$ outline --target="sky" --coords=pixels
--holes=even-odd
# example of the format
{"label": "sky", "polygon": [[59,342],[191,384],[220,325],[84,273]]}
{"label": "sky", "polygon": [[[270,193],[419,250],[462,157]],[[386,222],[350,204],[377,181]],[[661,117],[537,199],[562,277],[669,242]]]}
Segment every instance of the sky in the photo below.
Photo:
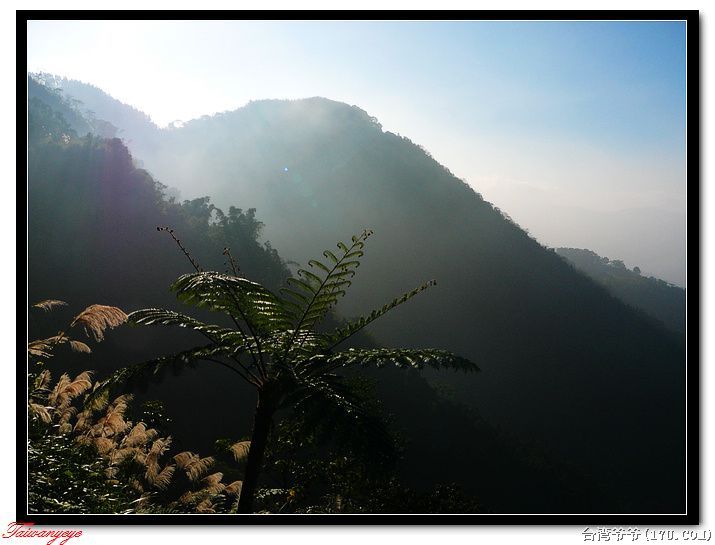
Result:
{"label": "sky", "polygon": [[144,21],[32,21],[28,26],[28,69],[56,74],[94,84],[118,99],[147,113],[159,125],[238,108],[255,99],[321,96],[359,106],[378,119],[385,129],[410,138],[546,245],[586,248],[684,287],[685,281],[686,231],[685,108],[685,22],[563,22],[413,21],[409,22],[213,21],[158,22]]}

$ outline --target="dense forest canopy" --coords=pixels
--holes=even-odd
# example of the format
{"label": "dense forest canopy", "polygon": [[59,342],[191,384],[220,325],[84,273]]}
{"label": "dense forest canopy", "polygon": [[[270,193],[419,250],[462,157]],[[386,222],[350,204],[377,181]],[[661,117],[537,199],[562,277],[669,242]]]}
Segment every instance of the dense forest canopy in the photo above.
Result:
{"label": "dense forest canopy", "polygon": [[[453,480],[482,493],[485,501],[506,512],[549,510],[680,512],[684,505],[684,339],[626,305],[537,242],[409,139],[383,131],[378,122],[359,108],[324,99],[254,102],[239,110],[191,121],[178,128],[158,129],[133,109],[119,104],[98,89],[82,84],[58,80],[63,93],[39,86],[32,91],[29,178],[29,283],[31,300],[53,297],[89,304],[99,297],[127,309],[175,304],[164,290],[187,264],[155,227],[171,225],[206,269],[226,270],[222,249],[229,245],[248,275],[274,288],[289,274],[290,261],[303,261],[335,243],[334,239],[370,227],[377,235],[340,313],[347,319],[430,277],[438,280],[433,296],[419,298],[372,326],[370,343],[448,349],[477,362],[483,373],[473,376],[424,374],[431,386],[418,376],[380,378],[376,391],[396,415],[410,445],[402,471],[412,482]],[[175,401],[167,406],[187,428],[196,416],[178,399],[219,400],[219,410],[233,412],[252,403],[224,384],[218,373],[199,389],[188,374],[182,382],[157,386],[155,392]],[[119,332],[93,357],[116,366],[177,342],[174,336],[159,338],[131,329]],[[87,109],[118,131],[118,138],[102,138],[81,122]],[[218,422],[195,429],[197,441],[210,442]],[[165,196],[167,184],[193,199],[180,204]],[[82,96],[83,107],[71,104],[69,96]],[[658,436],[656,450],[643,439]],[[418,460],[419,449],[431,463]]]}

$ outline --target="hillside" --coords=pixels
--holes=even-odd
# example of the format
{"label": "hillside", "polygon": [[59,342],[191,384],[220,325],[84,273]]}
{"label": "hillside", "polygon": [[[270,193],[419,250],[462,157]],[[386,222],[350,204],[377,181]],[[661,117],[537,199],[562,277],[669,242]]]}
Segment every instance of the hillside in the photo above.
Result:
{"label": "hillside", "polygon": [[[227,266],[221,254],[225,244],[234,250],[246,275],[276,289],[289,273],[276,251],[255,241],[262,228],[252,209],[244,212],[232,207],[221,222],[208,221],[219,213],[205,198],[179,205],[164,198],[163,187],[136,165],[120,140],[78,135],[57,111],[33,101],[30,106],[29,178],[28,294],[30,303],[53,297],[68,301],[72,309],[97,302],[118,305],[128,311],[151,305],[187,312],[166,289],[171,280],[191,268],[169,237],[156,231],[156,225],[173,225],[195,258],[208,269],[224,270]],[[404,442],[402,458],[394,473],[417,491],[428,491],[433,486],[455,483],[468,494],[476,494],[485,509],[502,512],[566,511],[587,509],[604,494],[598,483],[582,472],[540,450],[505,437],[460,404],[441,398],[418,374],[389,369],[364,373],[372,381],[393,429]],[[249,431],[255,394],[241,382],[228,380],[224,370],[189,368],[132,385],[137,407],[143,400],[162,399],[172,423],[168,428],[178,448],[211,453],[217,437],[239,437]],[[136,363],[192,345],[197,338],[180,329],[119,328],[85,358],[59,352],[53,368],[74,373],[93,367],[99,380],[126,363]],[[46,336],[64,326],[71,310],[62,310],[49,314],[30,312],[30,338]],[[375,346],[370,338],[357,335],[355,345]],[[451,448],[457,448],[464,456],[454,459]]]}
{"label": "hillside", "polygon": [[642,275],[638,266],[629,271],[621,260],[610,260],[586,249],[566,248],[555,248],[556,252],[579,270],[607,289],[612,294],[627,304],[641,310],[662,323],[671,330],[680,333],[684,333],[686,323],[685,290],[659,279]]}
{"label": "hillside", "polygon": [[[479,410],[486,421],[525,442],[532,442],[602,483],[611,495],[589,507],[597,511],[677,512],[683,509],[685,360],[684,342],[612,297],[608,292],[564,262],[555,252],[545,249],[410,140],[384,131],[376,120],[358,108],[320,98],[299,101],[259,101],[235,111],[188,122],[183,127],[155,132],[153,136],[133,134],[125,127],[128,145],[158,181],[178,187],[186,198],[209,194],[220,208],[232,203],[244,209],[255,208],[265,225],[264,235],[285,259],[303,261],[367,226],[376,232],[354,287],[341,309],[346,317],[380,305],[389,297],[433,277],[439,282],[437,288],[375,325],[371,331],[377,340],[395,345],[444,347],[469,357],[484,370],[476,377],[451,376],[446,384],[457,400]],[[131,147],[147,136],[152,145]],[[659,437],[656,450],[646,439]]]}

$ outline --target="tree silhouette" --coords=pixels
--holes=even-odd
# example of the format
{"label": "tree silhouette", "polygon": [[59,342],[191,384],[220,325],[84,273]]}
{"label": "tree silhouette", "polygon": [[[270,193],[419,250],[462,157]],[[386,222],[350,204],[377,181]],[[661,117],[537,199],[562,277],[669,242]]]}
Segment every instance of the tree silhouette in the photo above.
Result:
{"label": "tree silhouette", "polygon": [[181,276],[171,287],[182,302],[229,315],[234,327],[208,324],[174,311],[151,308],[130,313],[129,322],[144,325],[175,325],[195,330],[207,338],[208,344],[170,356],[119,370],[103,384],[103,388],[149,371],[157,372],[162,366],[199,360],[217,363],[226,367],[257,389],[257,404],[238,512],[249,513],[253,511],[253,503],[272,419],[276,412],[283,409],[311,408],[319,410],[338,409],[344,416],[377,429],[376,425],[336,371],[359,364],[379,367],[389,365],[407,368],[449,368],[466,372],[479,370],[474,363],[443,350],[429,349],[350,349],[337,351],[339,345],[375,320],[434,284],[430,281],[394,299],[379,309],[330,333],[319,333],[316,328],[349,287],[362,258],[365,242],[372,232],[367,230],[353,238],[350,246],[339,241],[337,254],[329,250],[324,251],[325,261],[310,260],[309,269],[300,269],[278,296],[261,285],[240,276],[234,259],[226,248],[234,274],[202,271],[170,229],[171,235],[190,259],[197,272]]}

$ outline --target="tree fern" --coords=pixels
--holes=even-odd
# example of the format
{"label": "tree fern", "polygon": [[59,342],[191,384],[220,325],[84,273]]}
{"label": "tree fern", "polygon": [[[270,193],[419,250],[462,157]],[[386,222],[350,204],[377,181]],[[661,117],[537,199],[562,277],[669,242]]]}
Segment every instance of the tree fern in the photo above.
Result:
{"label": "tree fern", "polygon": [[[309,260],[307,268],[300,269],[276,295],[260,284],[238,276],[240,269],[229,254],[234,275],[203,270],[182,245],[196,272],[179,277],[171,287],[181,302],[227,315],[234,324],[229,328],[205,323],[178,312],[153,308],[136,311],[129,315],[129,321],[137,325],[162,325],[183,327],[197,331],[210,342],[206,345],[119,370],[92,393],[94,397],[102,395],[114,384],[158,373],[168,366],[181,366],[200,361],[224,366],[255,387],[258,399],[251,442],[246,445],[246,474],[242,483],[238,506],[240,512],[251,512],[255,492],[271,420],[277,409],[311,409],[314,415],[336,414],[379,430],[380,425],[362,409],[360,401],[354,397],[336,370],[355,365],[381,367],[388,365],[416,369],[428,367],[470,372],[478,370],[474,363],[444,350],[428,349],[352,349],[336,351],[338,345],[377,319],[435,284],[430,281],[396,298],[367,315],[328,334],[320,333],[315,329],[349,288],[364,255],[366,243],[372,232],[366,229],[362,234],[352,237],[350,245],[338,241],[336,251],[324,250],[322,259]],[[177,459],[178,468],[190,461]],[[210,511],[211,505],[207,504],[202,507]]]}

